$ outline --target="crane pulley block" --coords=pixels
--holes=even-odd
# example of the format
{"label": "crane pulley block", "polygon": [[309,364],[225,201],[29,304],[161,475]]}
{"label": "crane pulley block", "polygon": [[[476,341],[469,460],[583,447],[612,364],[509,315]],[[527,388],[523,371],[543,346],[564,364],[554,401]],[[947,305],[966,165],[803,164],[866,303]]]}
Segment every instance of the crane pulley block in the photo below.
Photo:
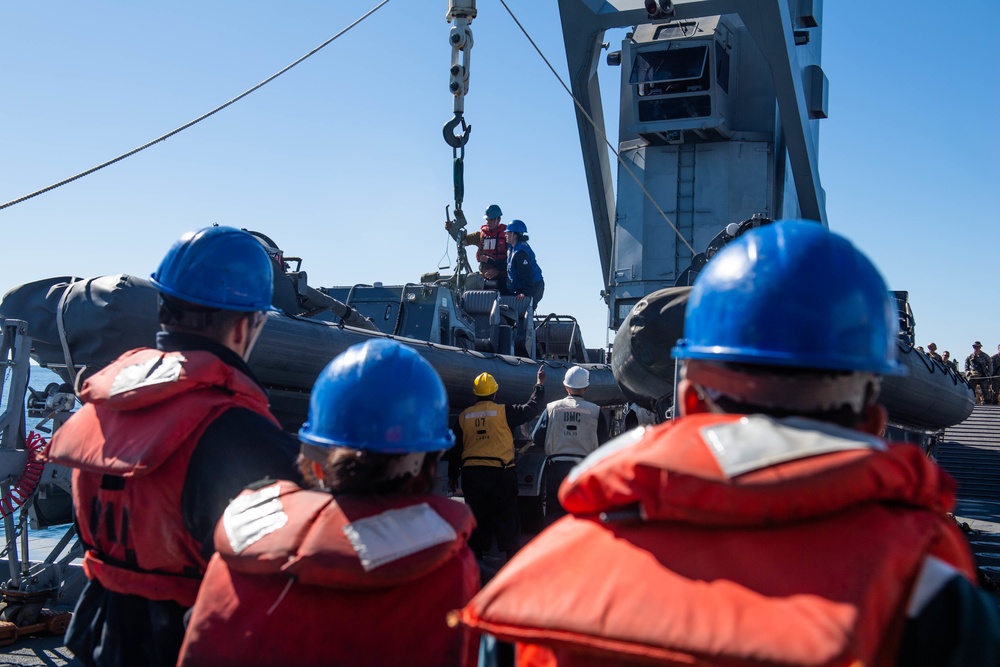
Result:
{"label": "crane pulley block", "polygon": [[450,22],[455,18],[466,18],[469,22],[476,17],[477,13],[475,0],[449,0],[449,7],[447,15],[448,22]]}

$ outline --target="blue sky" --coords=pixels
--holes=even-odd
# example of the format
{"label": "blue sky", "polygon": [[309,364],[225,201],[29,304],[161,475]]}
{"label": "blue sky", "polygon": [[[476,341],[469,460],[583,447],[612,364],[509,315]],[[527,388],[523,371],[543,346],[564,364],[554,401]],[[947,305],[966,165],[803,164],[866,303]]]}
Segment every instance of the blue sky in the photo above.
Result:
{"label": "blue sky", "polygon": [[[96,174],[0,212],[4,257],[0,267],[0,292],[27,281],[59,275],[150,274],[169,245],[185,231],[217,223],[260,230],[302,262],[313,286],[410,281],[456,259],[443,226],[444,207],[452,201],[451,152],[440,133],[452,112],[445,0],[392,0],[364,23],[263,89],[184,133]],[[993,116],[1000,100],[996,48],[986,36],[1000,23],[1000,4],[992,0],[914,1],[905,5],[881,0],[864,4],[829,1],[824,8],[823,65],[830,82],[830,116],[820,134],[820,170],[831,228],[848,236],[872,257],[893,289],[909,289],[920,344],[931,341],[963,358],[976,338],[992,353],[1000,341],[992,251],[1000,207],[1000,132]],[[321,43],[376,4],[375,0],[134,3],[115,0],[92,3],[4,3],[0,10],[0,81],[5,92],[0,114],[0,201],[11,200],[96,165],[174,129],[242,92]],[[491,202],[502,205],[506,220],[524,219],[546,278],[545,310],[578,317],[588,347],[604,346],[606,311],[598,292],[603,288],[572,103],[497,0],[479,0],[466,116],[473,128],[466,155],[466,210],[474,221]],[[512,9],[561,74],[566,65],[555,1],[507,0]],[[618,69],[601,65],[609,115],[616,117]]]}

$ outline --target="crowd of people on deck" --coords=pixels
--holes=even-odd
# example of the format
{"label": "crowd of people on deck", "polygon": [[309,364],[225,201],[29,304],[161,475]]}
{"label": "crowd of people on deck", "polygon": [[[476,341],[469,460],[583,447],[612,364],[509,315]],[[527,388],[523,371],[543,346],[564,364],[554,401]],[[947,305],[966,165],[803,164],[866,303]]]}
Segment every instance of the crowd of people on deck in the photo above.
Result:
{"label": "crowd of people on deck", "polygon": [[[381,336],[351,347],[331,361],[315,380],[305,422],[295,437],[280,428],[247,362],[272,306],[272,262],[254,236],[230,227],[213,227],[186,234],[170,248],[151,278],[159,293],[160,331],[151,347],[130,351],[85,381],[79,394],[84,406],[53,436],[45,457],[73,468],[73,498],[88,580],[65,637],[79,664],[88,666],[367,665],[1000,665],[1000,615],[996,600],[980,588],[968,542],[952,517],[956,483],[915,445],[885,442],[886,410],[876,402],[883,376],[897,374],[895,316],[884,280],[870,260],[847,240],[820,225],[790,220],[761,227],[728,244],[699,275],[689,297],[682,340],[664,340],[679,365],[676,419],[609,438],[609,423],[599,407],[584,398],[591,379],[584,366],[559,367],[566,395],[546,403],[544,364],[524,404],[498,402],[499,382],[486,371],[468,380],[473,403],[451,421],[448,396],[437,372],[415,349]],[[522,221],[500,226],[501,209],[493,204],[475,242],[483,278],[522,298],[540,299],[545,288]],[[541,415],[532,438],[548,457],[543,480],[547,527],[524,545],[517,529],[514,430]],[[436,485],[440,460],[448,460],[448,495]],[[796,307],[806,301],[826,304],[822,310]],[[498,260],[506,253],[506,282]]]}
{"label": "crowd of people on deck", "polygon": [[[964,375],[975,394],[977,404],[981,405],[990,404],[1000,404],[1000,344],[997,348],[997,353],[991,356],[982,349],[982,343],[977,340],[972,345],[972,352],[966,358],[964,364]],[[957,360],[952,358],[950,351],[945,350],[942,354],[938,354],[936,343],[930,342],[926,350],[921,346],[916,346],[918,351],[941,363],[957,373],[960,372]]]}

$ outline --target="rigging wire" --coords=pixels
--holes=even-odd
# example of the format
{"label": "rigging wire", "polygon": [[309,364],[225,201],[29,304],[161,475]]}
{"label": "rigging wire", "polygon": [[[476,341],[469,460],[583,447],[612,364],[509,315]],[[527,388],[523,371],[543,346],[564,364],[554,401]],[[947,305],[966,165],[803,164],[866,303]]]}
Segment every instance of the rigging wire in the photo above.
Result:
{"label": "rigging wire", "polygon": [[301,57],[269,77],[225,103],[195,119],[147,143],[117,157],[63,180],[39,190],[0,205],[0,210],[13,206],[89,175],[134,155],[191,127],[228,107],[269,83],[316,53],[362,22],[383,6],[390,0],[382,0],[380,3],[330,38]]}
{"label": "rigging wire", "polygon": [[619,163],[634,181],[662,217],[693,255],[698,254],[693,247],[677,228],[616,149],[609,141],[604,133],[597,125],[591,116],[577,99],[547,58],[517,18],[504,0],[499,0],[503,6],[539,55],[573,101],[578,110],[582,113],[600,137],[616,157]]}

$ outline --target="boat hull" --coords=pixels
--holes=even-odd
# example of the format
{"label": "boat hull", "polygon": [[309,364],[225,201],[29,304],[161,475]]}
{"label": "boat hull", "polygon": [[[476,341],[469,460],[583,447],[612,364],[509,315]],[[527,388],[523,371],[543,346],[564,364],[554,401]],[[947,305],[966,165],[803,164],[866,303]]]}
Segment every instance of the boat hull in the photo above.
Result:
{"label": "boat hull", "polygon": [[[487,353],[374,332],[320,320],[271,312],[248,363],[270,394],[273,411],[285,429],[296,431],[306,419],[309,393],[316,378],[328,362],[351,345],[378,337],[391,338],[414,348],[435,367],[446,387],[453,416],[476,401],[471,391],[473,378],[484,371],[493,374],[500,387],[496,400],[507,403],[523,403],[530,396],[540,363],[547,371],[546,390],[549,401],[565,394],[560,381],[572,364]],[[64,277],[28,283],[9,292],[0,303],[0,318],[26,320],[33,343],[32,357],[69,381],[85,379],[129,349],[151,345],[159,328],[157,322],[157,293],[148,280],[124,274],[73,281]],[[609,365],[603,364],[580,364],[590,371],[591,385],[586,398],[605,407],[626,402]]]}
{"label": "boat hull", "polygon": [[884,376],[879,401],[888,410],[890,422],[927,431],[937,431],[963,422],[971,415],[975,404],[975,396],[965,379],[961,375],[906,343],[898,342],[897,360],[908,369],[904,376]]}
{"label": "boat hull", "polygon": [[[669,353],[677,340],[683,337],[683,317],[691,287],[675,287],[658,290],[644,297],[625,319],[616,336],[612,366],[616,378],[629,400],[661,414],[672,401],[673,393],[674,361]],[[934,432],[962,422],[973,412],[974,396],[966,381],[959,374],[915,349],[910,344],[899,342],[897,358],[907,369],[905,376],[884,376],[879,401],[887,410],[891,423],[906,429],[924,432]]]}

